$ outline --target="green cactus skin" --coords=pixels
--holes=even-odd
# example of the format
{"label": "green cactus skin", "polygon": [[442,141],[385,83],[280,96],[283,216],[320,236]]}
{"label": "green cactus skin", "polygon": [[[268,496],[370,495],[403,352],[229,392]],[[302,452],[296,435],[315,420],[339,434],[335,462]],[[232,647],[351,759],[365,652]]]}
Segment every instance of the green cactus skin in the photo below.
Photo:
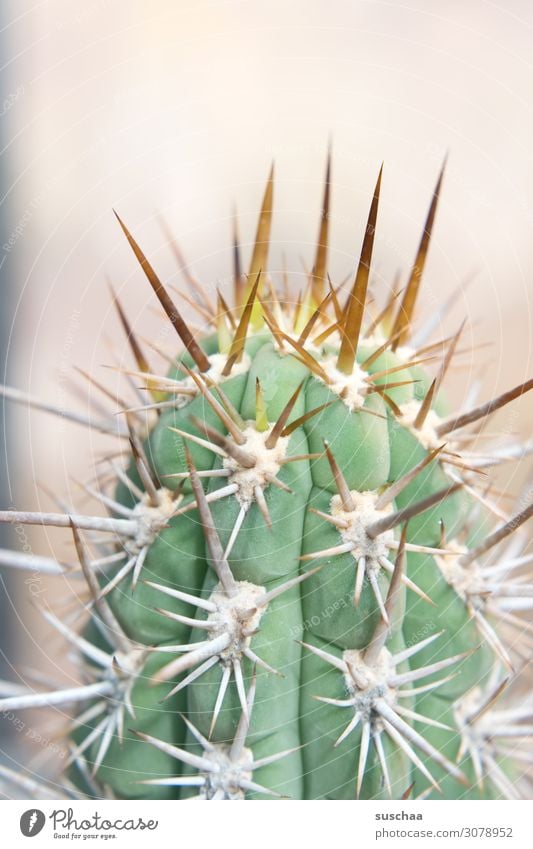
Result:
{"label": "green cactus skin", "polygon": [[[377,321],[363,315],[382,175],[375,190],[355,282],[344,307],[334,289],[324,299],[329,190],[325,195],[321,234],[309,290],[296,306],[268,294],[265,269],[272,204],[272,176],[265,195],[247,284],[237,272],[235,306],[228,315],[221,299],[212,320],[216,331],[196,342],[133,237],[120,223],[146,276],[187,349],[161,378],[150,371],[117,300],[118,311],[149,394],[144,417],[126,416],[133,453],[104,500],[110,520],[80,516],[4,513],[2,520],[71,526],[92,612],[82,632],[46,614],[79,657],[85,683],[73,693],[38,693],[0,683],[0,711],[74,703],[70,753],[63,779],[65,792],[78,797],[239,799],[250,798],[336,799],[439,798],[464,799],[520,797],[522,768],[505,741],[527,735],[529,708],[518,709],[509,698],[514,660],[528,648],[514,638],[524,624],[514,610],[528,609],[532,592],[518,571],[530,560],[505,539],[531,516],[531,506],[494,528],[489,499],[481,496],[473,451],[464,459],[454,433],[531,388],[531,381],[455,423],[440,389],[459,337],[433,345],[412,342],[411,323],[441,185],[440,174],[414,265],[399,307],[392,296]],[[60,564],[2,554],[5,564],[61,572]],[[0,771],[0,775],[39,797],[48,785]],[[94,530],[110,537],[95,559],[86,546]],[[493,458],[494,463],[520,456],[527,449],[519,445]],[[425,360],[437,356],[436,380]],[[197,289],[205,313],[211,301]],[[484,564],[493,547],[500,559]],[[477,465],[489,466],[485,449]]]}

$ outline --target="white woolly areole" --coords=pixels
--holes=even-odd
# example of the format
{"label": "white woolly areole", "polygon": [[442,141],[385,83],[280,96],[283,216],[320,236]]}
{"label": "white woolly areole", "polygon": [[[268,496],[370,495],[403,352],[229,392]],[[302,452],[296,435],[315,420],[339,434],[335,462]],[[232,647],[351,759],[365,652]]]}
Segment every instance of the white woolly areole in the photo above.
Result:
{"label": "white woolly areole", "polygon": [[392,706],[396,703],[396,690],[388,685],[387,681],[396,671],[391,654],[387,648],[383,647],[376,659],[371,665],[366,662],[364,656],[364,651],[354,650],[346,650],[343,654],[343,659],[347,666],[348,670],[344,677],[346,687],[349,694],[353,699],[353,705],[356,712],[360,712],[364,720],[376,719],[372,712],[376,700],[382,699]]}
{"label": "white woolly areole", "polygon": [[246,468],[241,466],[238,461],[231,457],[224,458],[223,466],[231,472],[227,483],[237,484],[239,488],[235,495],[241,505],[247,506],[255,500],[255,489],[258,485],[262,490],[268,486],[271,478],[276,476],[281,466],[281,461],[285,458],[289,437],[279,437],[275,446],[271,449],[266,448],[265,441],[269,437],[270,430],[261,433],[251,424],[242,431],[246,441],[241,447],[245,451],[256,458],[256,464],[251,468]]}
{"label": "white woolly areole", "polygon": [[[227,354],[215,353],[208,356],[210,367],[204,372],[202,372],[202,377],[207,378],[217,385],[229,378],[222,374],[228,358]],[[240,361],[235,363],[232,368],[230,377],[234,377],[249,371],[251,360],[248,354],[244,352]],[[184,388],[194,391],[195,395],[199,393],[198,387],[194,380],[190,375],[186,375],[181,382]],[[176,393],[176,407],[181,408],[190,402],[191,398],[190,394],[182,395]]]}
{"label": "white woolly areole", "polygon": [[[222,373],[226,365],[228,357],[227,354],[215,353],[208,356],[210,366],[208,370],[202,373],[217,384],[229,378]],[[231,378],[249,371],[251,362],[250,355],[243,351],[241,359],[232,366],[231,373]]]}
{"label": "white woolly areole", "polygon": [[209,633],[212,639],[224,635],[229,635],[232,639],[227,648],[219,653],[220,661],[225,665],[231,664],[234,659],[240,660],[245,649],[250,646],[252,635],[258,628],[263,614],[267,606],[258,606],[258,599],[266,592],[265,588],[245,581],[237,582],[237,593],[230,597],[222,586],[218,584],[209,599],[218,609],[208,615],[207,621],[215,626]]}
{"label": "white woolly areole", "polygon": [[403,345],[398,347],[394,350],[394,354],[401,360],[405,362],[411,362],[415,359],[417,354],[416,349],[411,347],[407,345]]}
{"label": "white woolly areole", "polygon": [[338,530],[344,542],[351,542],[354,546],[350,553],[357,560],[361,557],[367,557],[367,567],[379,562],[379,557],[387,557],[388,553],[394,542],[394,531],[390,529],[372,538],[367,535],[366,528],[391,513],[393,509],[391,504],[380,510],[376,509],[375,505],[379,495],[372,491],[359,492],[351,490],[351,496],[355,506],[355,511],[347,511],[343,508],[341,499],[339,495],[333,496],[330,503],[330,511],[332,516],[343,520],[349,524],[348,528]]}
{"label": "white woolly areole", "polygon": [[401,412],[401,422],[412,430],[418,440],[426,450],[432,450],[442,445],[442,437],[438,436],[437,429],[443,420],[433,409],[428,410],[425,420],[421,428],[414,428],[414,424],[423,403],[417,400],[412,400],[400,406]]}
{"label": "white woolly areole", "polygon": [[368,388],[368,384],[364,380],[368,377],[368,373],[361,369],[359,365],[355,362],[351,374],[346,374],[338,369],[336,365],[337,359],[337,355],[331,355],[320,361],[320,365],[329,378],[327,385],[329,390],[339,396],[350,410],[355,410],[363,406]]}
{"label": "white woolly areole", "polygon": [[157,490],[158,503],[153,506],[149,494],[144,494],[142,498],[133,509],[132,520],[136,522],[137,526],[135,537],[124,540],[124,547],[129,554],[138,554],[143,548],[152,544],[162,529],[167,525],[168,521],[177,509],[177,501],[174,493],[163,486]]}
{"label": "white woolly areole", "polygon": [[210,800],[218,793],[222,793],[225,800],[244,800],[247,791],[240,786],[242,781],[248,782],[252,780],[253,770],[253,755],[250,749],[244,747],[236,759],[230,758],[231,746],[224,744],[213,744],[213,748],[208,751],[208,760],[219,768],[215,771],[208,771],[205,775],[205,784],[199,790],[199,799]]}
{"label": "white woolly areole", "polygon": [[440,570],[447,583],[452,587],[460,598],[469,602],[479,609],[485,607],[486,593],[483,571],[476,561],[470,562],[466,565],[462,565],[460,556],[468,552],[468,547],[453,541],[446,545],[447,550],[455,553],[445,556],[436,555],[435,559]]}

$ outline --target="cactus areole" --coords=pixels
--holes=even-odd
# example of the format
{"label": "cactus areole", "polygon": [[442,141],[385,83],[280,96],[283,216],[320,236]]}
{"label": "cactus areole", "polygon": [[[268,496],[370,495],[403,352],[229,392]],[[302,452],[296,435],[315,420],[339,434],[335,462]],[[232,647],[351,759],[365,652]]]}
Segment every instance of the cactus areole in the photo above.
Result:
{"label": "cactus areole", "polygon": [[[273,172],[268,178],[248,274],[241,273],[240,244],[235,234],[234,294],[208,290],[188,275],[187,307],[162,280],[118,214],[119,225],[180,342],[172,353],[136,335],[116,294],[112,296],[133,358],[125,377],[137,395],[97,422],[61,409],[62,416],[110,434],[117,446],[85,493],[101,504],[87,515],[72,507],[57,513],[3,512],[1,521],[61,526],[73,537],[76,556],[69,564],[2,550],[2,565],[69,575],[75,583],[77,608],[40,611],[62,638],[79,667],[78,683],[60,688],[27,678],[0,684],[0,712],[37,708],[63,715],[65,757],[49,764],[42,779],[0,768],[0,781],[34,797],[235,800],[263,798],[322,799],[521,798],[532,717],[530,707],[512,699],[516,678],[533,640],[526,614],[533,606],[523,542],[532,507],[522,501],[516,513],[494,501],[489,485],[491,467],[525,457],[530,444],[477,441],[479,426],[496,410],[532,388],[531,380],[489,401],[471,399],[461,411],[449,410],[442,387],[461,354],[461,328],[447,339],[430,338],[436,323],[417,320],[416,309],[443,178],[439,176],[410,275],[386,293],[368,288],[381,188],[380,170],[371,202],[356,271],[346,285],[336,285],[328,275],[330,161],[315,257],[304,290],[295,296],[269,273],[268,255],[273,198]],[[46,403],[4,386],[7,398],[53,412]],[[196,331],[180,312],[191,307],[200,315],[206,332]]]}

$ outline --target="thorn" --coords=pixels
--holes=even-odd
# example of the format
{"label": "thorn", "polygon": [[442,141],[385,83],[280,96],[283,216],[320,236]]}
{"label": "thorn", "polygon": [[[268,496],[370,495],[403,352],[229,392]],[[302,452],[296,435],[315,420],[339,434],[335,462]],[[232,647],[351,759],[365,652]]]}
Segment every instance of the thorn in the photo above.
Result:
{"label": "thorn", "polygon": [[369,721],[365,721],[362,726],[359,755],[356,794],[356,798],[359,799],[365,771],[368,754],[370,739],[370,725]]}
{"label": "thorn", "polygon": [[184,444],[187,465],[190,473],[190,478],[202,524],[213,567],[228,596],[233,596],[237,590],[236,583],[230,568],[224,557],[223,550],[211,512],[188,447]]}
{"label": "thorn", "polygon": [[392,798],[392,790],[389,772],[388,770],[387,761],[381,738],[382,732],[380,731],[373,731],[373,740],[382,772],[385,785],[390,798]]}
{"label": "thorn", "polygon": [[215,765],[208,759],[197,755],[190,752],[167,743],[142,732],[133,729],[129,729],[130,733],[149,743],[164,753],[202,772],[211,772],[215,771]]}
{"label": "thorn", "polygon": [[256,502],[264,520],[268,528],[272,531],[272,522],[266,501],[264,495],[262,488],[258,485],[254,487],[254,494]]}
{"label": "thorn", "polygon": [[383,393],[395,388],[407,385],[412,385],[421,381],[417,380],[406,380],[404,381],[399,381],[376,385],[371,386],[367,389],[367,393],[378,392]]}
{"label": "thorn", "polygon": [[175,613],[171,610],[166,610],[161,607],[154,607],[155,612],[168,619],[172,619],[176,622],[178,622],[182,625],[188,625],[189,628],[198,628],[203,631],[214,631],[214,625],[205,619],[194,619],[190,616],[184,616],[180,613]]}
{"label": "thorn", "polygon": [[432,405],[435,392],[437,388],[437,378],[435,378],[431,384],[424,398],[413,424],[415,429],[420,430],[423,426],[425,422]]}
{"label": "thorn", "polygon": [[201,393],[224,426],[238,445],[242,445],[247,441],[241,431],[220,403],[214,398],[201,377],[197,375],[190,369],[186,368],[187,373],[197,386]]}
{"label": "thorn", "polygon": [[442,792],[439,784],[433,777],[423,762],[395,726],[382,717],[382,721],[384,725],[385,730],[389,736],[405,753],[411,761],[425,776],[436,790],[440,793]]}
{"label": "thorn", "polygon": [[[365,338],[369,338],[381,323],[386,330],[390,323],[396,300],[403,291],[399,288],[400,274],[398,271],[396,274],[391,292],[384,307],[373,320],[370,325],[366,328],[365,334]],[[392,345],[393,337],[391,336],[387,341],[386,346]]]}
{"label": "thorn", "polygon": [[217,445],[188,432],[180,429],[169,426],[168,429],[169,430],[180,435],[183,439],[191,441],[222,457],[227,457],[227,453]]}
{"label": "thorn", "polygon": [[463,784],[468,785],[468,781],[462,771],[454,764],[447,759],[420,734],[400,717],[383,699],[379,699],[376,706],[382,718],[388,721],[389,725],[394,727],[397,732],[405,737],[413,743],[425,754],[446,771]]}
{"label": "thorn", "polygon": [[183,721],[193,736],[202,747],[208,752],[212,752],[215,748],[211,742],[202,734],[198,730],[186,716],[184,713],[180,713],[179,716]]}
{"label": "thorn", "polygon": [[253,765],[254,770],[261,768],[275,762],[296,752],[301,750],[303,747],[303,745],[299,745],[282,751],[272,755],[266,756],[257,760],[254,760]]}
{"label": "thorn", "polygon": [[344,373],[350,375],[353,371],[366,301],[369,275],[377,217],[383,165],[380,169],[368,218],[357,272],[345,312],[343,324],[340,329],[342,340],[337,362],[337,368]]}
{"label": "thorn", "polygon": [[402,578],[405,572],[405,545],[407,529],[407,522],[403,527],[399,546],[395,562],[394,571],[391,578],[385,603],[385,613],[377,624],[374,633],[368,646],[364,654],[365,663],[371,665],[375,663],[386,642],[389,632],[389,621],[392,617],[394,609],[398,601],[398,597],[401,590],[401,586]]}
{"label": "thorn", "polygon": [[343,314],[341,306],[338,299],[337,293],[340,289],[340,285],[336,290],[333,286],[329,273],[327,276],[328,280],[328,285],[331,296],[335,314],[337,324],[341,324],[343,320]]}
{"label": "thorn", "polygon": [[270,302],[272,305],[272,309],[271,314],[275,314],[278,321],[282,320],[284,316],[284,309],[280,301],[274,285],[271,281],[269,284],[269,290]]}
{"label": "thorn", "polygon": [[372,589],[375,599],[380,611],[383,622],[388,626],[390,623],[388,614],[381,593],[377,578],[373,571],[368,571],[368,580]]}
{"label": "thorn", "polygon": [[334,556],[352,551],[355,546],[354,542],[347,542],[322,550],[313,552],[299,557],[299,561],[307,561],[325,557]]}
{"label": "thorn", "polygon": [[6,713],[10,711],[43,707],[51,707],[66,704],[92,700],[96,697],[112,695],[113,683],[109,681],[99,681],[92,684],[44,693],[31,693],[27,695],[15,696],[0,699],[0,713]]}
{"label": "thorn", "polygon": [[490,709],[491,709],[508,686],[511,679],[510,676],[506,676],[488,695],[483,701],[481,705],[476,709],[474,713],[468,716],[468,723],[471,724],[475,722]]}
{"label": "thorn", "polygon": [[319,304],[322,298],[326,276],[328,244],[330,194],[331,166],[331,146],[328,151],[320,225],[317,242],[312,279],[312,295],[315,304]]}
{"label": "thorn", "polygon": [[[263,270],[267,269],[268,252],[269,248],[273,205],[274,171],[274,164],[272,164],[264,194],[255,237],[255,242],[248,275],[249,280],[258,278],[258,284],[260,284]],[[249,296],[249,285],[246,291]],[[259,290],[259,294],[262,294],[260,285]]]}
{"label": "thorn", "polygon": [[[325,383],[329,383],[330,379],[327,374],[317,361],[300,343],[289,336],[277,327],[277,334],[296,351],[298,356],[294,355],[298,359],[302,361],[307,368]],[[275,331],[266,317],[264,318],[273,335]]]}
{"label": "thorn", "polygon": [[147,259],[137,243],[116,212],[114,213],[154,292],[174,328],[191,356],[201,371],[207,371],[210,366],[209,360],[192,335],[187,325]]}
{"label": "thorn", "polygon": [[294,490],[273,474],[269,473],[265,473],[265,479],[271,484],[279,489],[292,495],[294,494]]}
{"label": "thorn", "polygon": [[412,699],[412,697],[437,689],[452,680],[457,676],[457,673],[453,673],[435,682],[434,682],[414,688],[410,688],[406,690],[398,690],[397,694],[401,698],[407,698]]}
{"label": "thorn", "polygon": [[430,726],[449,731],[455,730],[450,726],[436,720],[430,718],[400,705],[395,705],[395,711],[402,716],[415,721],[424,723]]}
{"label": "thorn", "polygon": [[354,606],[356,609],[359,605],[366,569],[366,557],[361,555],[358,559],[355,582],[354,597]]}
{"label": "thorn", "polygon": [[263,432],[268,430],[269,424],[261,385],[258,377],[256,377],[256,430]]}
{"label": "thorn", "polygon": [[31,407],[54,415],[81,425],[95,431],[120,438],[128,438],[127,433],[119,428],[115,422],[98,421],[73,411],[58,407],[14,388],[3,385],[0,385],[0,395],[13,402],[27,405]]}
{"label": "thorn", "polygon": [[[218,655],[210,656],[210,657],[183,679],[162,699],[160,703],[163,703],[184,689],[195,680],[199,678],[207,672],[210,668],[219,663]],[[153,681],[154,685],[157,682]]]}
{"label": "thorn", "polygon": [[373,539],[380,534],[401,523],[404,523],[435,505],[443,501],[457,491],[462,488],[462,483],[455,483],[436,492],[421,501],[386,516],[367,527],[366,530],[367,535]]}
{"label": "thorn", "polygon": [[234,296],[234,303],[237,308],[241,307],[245,297],[244,292],[245,286],[242,269],[240,249],[240,239],[239,234],[237,210],[234,207],[233,216],[233,274]]}
{"label": "thorn", "polygon": [[389,677],[388,682],[390,686],[397,687],[410,683],[429,676],[440,670],[444,669],[472,655],[479,647],[479,646],[474,649],[466,651],[436,662],[424,667],[415,669],[405,673],[393,674]]}
{"label": "thorn", "polygon": [[6,549],[0,549],[0,566],[4,566],[17,569],[28,570],[45,574],[49,574],[58,575],[67,573],[72,567],[66,563],[61,563],[53,558],[44,557]]}
{"label": "thorn", "polygon": [[[234,656],[233,661],[233,670],[235,682],[240,703],[242,712],[243,726],[248,730],[250,721],[251,709],[246,694],[244,682],[240,660]],[[233,746],[235,746],[235,741],[239,735],[237,731]],[[244,740],[247,733],[242,732]],[[254,694],[255,692],[255,681],[254,683]]]}
{"label": "thorn", "polygon": [[280,461],[281,465],[284,465],[289,463],[302,461],[313,460],[323,457],[323,453],[309,453],[305,454],[292,455],[284,458]]}
{"label": "thorn", "polygon": [[303,387],[305,380],[303,380],[299,385],[286,404],[279,416],[270,433],[265,441],[265,447],[270,450],[274,448],[285,427]]}
{"label": "thorn", "polygon": [[444,631],[442,630],[393,655],[392,662],[396,666],[402,663],[406,660],[415,655],[430,644],[443,635]]}
{"label": "thorn", "polygon": [[393,350],[402,345],[407,341],[409,335],[422,277],[430,243],[446,163],[445,159],[440,172],[427,216],[416,256],[404,294],[402,301],[397,314],[393,328],[393,334],[399,334],[393,346]]}
{"label": "thorn", "polygon": [[72,522],[78,528],[86,530],[102,531],[128,537],[134,536],[136,532],[136,522],[126,519],[117,519],[105,517],[92,517],[74,514],[48,513],[21,511],[0,511],[0,523],[16,524],[16,523],[70,528]]}
{"label": "thorn", "polygon": [[236,425],[242,430],[246,427],[245,423],[239,412],[230,400],[220,385],[216,383],[206,374],[204,377],[206,383],[213,392],[217,394],[223,406],[228,414],[233,420]]}
{"label": "thorn", "polygon": [[267,663],[248,647],[244,649],[243,654],[253,663],[263,669],[267,672],[281,678],[285,678],[286,676],[271,666]]}
{"label": "thorn", "polygon": [[[160,669],[153,677],[150,683],[153,685],[171,680],[175,680],[177,676],[194,666],[203,665],[213,657],[218,661],[218,655],[228,647],[231,641],[231,636],[228,634],[222,634],[207,642],[203,642],[201,646],[174,659]],[[185,686],[183,681],[179,684]]]}
{"label": "thorn", "polygon": [[281,585],[275,588],[270,590],[257,598],[256,604],[261,607],[268,605],[272,600],[294,587],[302,583],[322,569],[324,564],[322,564],[309,571],[287,581]]}
{"label": "thorn", "polygon": [[175,589],[164,585],[147,580],[143,581],[143,583],[148,586],[169,596],[180,600],[193,606],[201,608],[212,613],[216,611],[216,605],[212,602],[206,599],[195,596],[180,590]]}
{"label": "thorn", "polygon": [[[375,389],[392,411],[396,417],[401,419],[403,415],[401,408],[396,404],[393,400],[380,386],[376,386]],[[362,411],[365,408],[361,408]]]}
{"label": "thorn", "polygon": [[114,290],[111,284],[108,283],[111,294],[113,303],[116,309],[125,335],[129,344],[138,369],[142,372],[151,372],[151,368],[133,331],[132,327]]}
{"label": "thorn", "polygon": [[298,644],[307,649],[327,663],[338,669],[345,674],[347,671],[347,666],[345,661],[317,647],[299,640],[295,640]]}
{"label": "thorn", "polygon": [[106,600],[102,598],[99,584],[96,577],[93,572],[88,561],[81,536],[74,522],[74,517],[69,516],[69,522],[74,541],[76,551],[84,577],[88,587],[95,608],[98,612],[106,628],[108,640],[118,645],[127,652],[131,649],[131,645],[122,628],[108,604]]}
{"label": "thorn", "polygon": [[293,433],[296,429],[331,405],[335,403],[335,401],[329,401],[307,412],[295,420],[289,425],[284,428],[280,436],[286,437]]}
{"label": "thorn", "polygon": [[[349,723],[337,739],[334,744],[334,748],[336,748],[348,737],[351,732],[357,727],[361,720],[361,713],[356,713]],[[327,701],[318,697],[318,701]]]}
{"label": "thorn", "polygon": [[443,360],[441,367],[436,378],[436,390],[438,391],[442,385],[456,350],[459,339],[464,329],[466,323],[466,319],[464,319],[454,337],[453,336],[448,349]]}
{"label": "thorn", "polygon": [[241,506],[238,515],[232,530],[224,552],[224,559],[228,560],[230,556],[239,533],[250,506],[246,504]]}
{"label": "thorn", "polygon": [[445,446],[445,443],[427,454],[425,458],[386,489],[378,498],[375,505],[376,510],[382,510],[398,496],[412,480],[416,478],[424,468],[434,461]]}
{"label": "thorn", "polygon": [[211,326],[216,325],[217,312],[213,313],[203,305],[199,303],[197,299],[189,296],[173,287],[168,286],[187,304],[205,321],[207,326]]}
{"label": "thorn", "polygon": [[123,407],[127,407],[129,402],[127,402],[117,394],[109,390],[101,383],[80,367],[74,366],[74,369],[90,384],[100,391],[104,396],[108,398],[116,405],[118,404]]}
{"label": "thorn", "polygon": [[233,331],[237,330],[237,325],[231,309],[218,288],[217,289],[217,297],[219,304],[220,309],[223,315],[229,322]]}
{"label": "thorn", "polygon": [[260,281],[261,271],[259,271],[250,292],[238,326],[234,336],[222,374],[225,378],[229,376],[235,363],[241,360],[245,347],[247,334]]}
{"label": "thorn", "polygon": [[167,221],[158,213],[157,217],[164,236],[170,247],[179,270],[184,276],[190,291],[197,301],[201,300],[210,312],[214,314],[214,307],[201,283],[192,275],[189,269],[189,265],[168,225]]}
{"label": "thorn", "polygon": [[352,512],[356,510],[347,482],[330,449],[328,441],[324,440],[324,445],[326,454],[342,504],[343,509],[347,512]]}
{"label": "thorn", "polygon": [[[222,469],[210,469],[202,471],[198,471],[198,477],[202,479],[209,478],[228,478],[231,474],[230,470],[221,468]],[[164,478],[171,478],[184,480],[190,477],[189,472],[180,472],[161,476]]]}
{"label": "thorn", "polygon": [[410,798],[415,787],[415,781],[413,781],[402,795],[400,800],[407,800]]}
{"label": "thorn", "polygon": [[281,352],[285,350],[282,336],[282,332],[277,321],[272,312],[269,308],[267,303],[262,298],[258,298],[260,304],[263,312],[263,317]]}
{"label": "thorn", "polygon": [[530,505],[491,534],[478,546],[465,554],[461,555],[460,560],[461,565],[467,565],[499,543],[527,521],[533,514],[533,502]]}
{"label": "thorn", "polygon": [[331,293],[328,293],[319,303],[317,307],[314,311],[301,332],[298,340],[301,345],[305,344],[318,319],[322,317],[324,308],[331,297]]}
{"label": "thorn", "polygon": [[[435,356],[428,356],[428,357],[412,360],[393,367],[387,368],[377,372],[368,375],[365,379],[366,382],[372,382],[382,378],[382,377],[402,371],[434,360]],[[387,345],[390,340],[389,339],[385,345]]]}
{"label": "thorn", "polygon": [[475,422],[491,414],[500,408],[529,391],[533,388],[533,378],[502,394],[496,398],[468,412],[453,418],[447,420],[440,424],[437,429],[437,434],[441,436]]}
{"label": "thorn", "polygon": [[137,471],[144,487],[151,500],[152,505],[158,504],[158,487],[154,479],[143,448],[142,444],[134,430],[130,428],[130,444]]}
{"label": "thorn", "polygon": [[94,661],[97,665],[106,670],[109,665],[109,655],[80,635],[77,634],[73,631],[50,611],[42,608],[41,612],[46,621],[61,635],[87,657]]}
{"label": "thorn", "polygon": [[225,696],[231,675],[231,670],[229,666],[224,666],[214,709],[209,731],[209,738],[211,738],[215,728]]}
{"label": "thorn", "polygon": [[[197,428],[205,433],[213,443],[224,451],[226,455],[233,457],[239,464],[245,468],[253,468],[256,464],[256,459],[254,455],[244,450],[229,438],[221,434],[214,428],[195,416],[191,416],[190,420]],[[171,428],[177,432],[177,429]]]}

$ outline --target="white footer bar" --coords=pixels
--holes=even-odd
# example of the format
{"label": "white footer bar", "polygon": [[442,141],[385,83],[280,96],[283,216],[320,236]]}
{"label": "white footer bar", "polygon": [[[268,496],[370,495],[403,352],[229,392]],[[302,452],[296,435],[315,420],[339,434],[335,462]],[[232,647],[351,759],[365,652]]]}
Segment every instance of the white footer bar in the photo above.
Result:
{"label": "white footer bar", "polygon": [[434,801],[412,802],[304,802],[282,801],[248,802],[233,804],[215,802],[215,807],[205,808],[200,802],[144,801],[41,801],[35,802],[6,800],[0,803],[0,844],[6,847],[43,847],[69,845],[132,847],[156,847],[160,849],[203,849],[210,846],[219,849],[273,849],[289,847],[309,849],[359,849],[397,847],[428,849],[442,847],[457,849],[479,847],[529,849],[533,846],[533,805],[529,802],[500,801],[494,802]]}

